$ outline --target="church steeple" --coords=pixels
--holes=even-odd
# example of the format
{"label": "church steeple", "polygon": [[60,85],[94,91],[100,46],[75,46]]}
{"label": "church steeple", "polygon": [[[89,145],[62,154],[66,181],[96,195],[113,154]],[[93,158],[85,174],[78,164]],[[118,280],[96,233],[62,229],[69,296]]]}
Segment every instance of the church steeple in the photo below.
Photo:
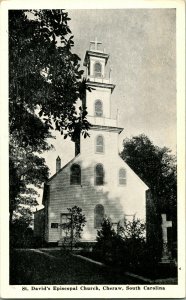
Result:
{"label": "church steeple", "polygon": [[95,41],[90,41],[90,49],[86,51],[84,62],[84,66],[86,66],[87,70],[86,74],[87,80],[87,84],[92,90],[91,92],[87,91],[86,97],[86,101],[85,106],[87,107],[88,115],[90,123],[95,124],[105,124],[109,125],[109,120],[113,124],[109,126],[117,125],[116,124],[115,120],[111,119],[111,94],[115,87],[115,85],[110,82],[110,72],[109,72],[109,77],[107,77],[106,68],[107,62],[109,58],[109,54],[105,53],[101,48],[102,43],[98,41],[96,37]]}
{"label": "church steeple", "polygon": [[[101,48],[102,43],[97,41],[97,39],[90,42],[90,49],[86,51],[84,62],[84,64],[87,68],[87,78],[86,85],[92,89],[86,89],[86,96],[83,100],[83,104],[87,109],[88,114],[87,117],[88,122],[92,125],[90,129],[90,139],[86,139],[86,140],[80,136],[76,138],[75,145],[75,156],[87,152],[88,155],[86,144],[90,141],[91,145],[95,146],[95,142],[94,138],[96,137],[97,144],[96,153],[99,153],[101,147],[104,148],[104,139],[106,132],[120,133],[123,129],[118,127],[117,119],[112,117],[111,110],[111,94],[115,87],[115,85],[110,82],[110,78],[106,77],[106,65],[109,58],[109,54],[106,54]],[[103,144],[100,142],[103,141]]]}

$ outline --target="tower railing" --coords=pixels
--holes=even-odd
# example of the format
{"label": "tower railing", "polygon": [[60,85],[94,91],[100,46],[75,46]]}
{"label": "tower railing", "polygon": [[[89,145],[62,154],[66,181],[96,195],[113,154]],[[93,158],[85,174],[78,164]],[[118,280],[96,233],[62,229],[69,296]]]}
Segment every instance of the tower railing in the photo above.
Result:
{"label": "tower railing", "polygon": [[113,127],[118,126],[118,119],[103,117],[88,115],[87,118],[90,123],[96,125],[110,126]]}
{"label": "tower railing", "polygon": [[93,82],[104,83],[109,83],[110,85],[111,81],[110,78],[102,76],[103,77],[96,77],[93,75],[89,75],[85,76],[88,77],[86,78]]}

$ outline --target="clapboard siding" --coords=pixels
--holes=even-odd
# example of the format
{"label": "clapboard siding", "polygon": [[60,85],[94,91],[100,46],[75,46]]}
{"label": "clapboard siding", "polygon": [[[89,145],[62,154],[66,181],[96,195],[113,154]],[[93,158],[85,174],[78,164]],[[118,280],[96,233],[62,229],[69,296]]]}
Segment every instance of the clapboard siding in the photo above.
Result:
{"label": "clapboard siding", "polygon": [[[88,154],[87,156],[79,155],[51,180],[50,185],[50,197],[48,213],[48,242],[57,242],[60,238],[60,228],[51,228],[51,223],[60,223],[60,217],[61,213],[68,212],[67,208],[70,208],[76,205],[82,208],[87,220],[86,226],[84,227],[83,234],[83,240],[95,240],[97,231],[94,227],[94,209],[97,204],[103,204],[105,211],[105,215],[111,218],[114,223],[124,218],[124,214],[134,214],[141,219],[145,219],[145,191],[147,188],[141,180],[137,176],[119,156],[116,150],[115,152],[115,156],[111,157],[106,153],[98,155],[93,152],[91,158]],[[94,168],[97,163],[102,163],[105,171],[105,182],[104,186],[95,186],[94,181]],[[73,163],[78,163],[81,167],[81,185],[70,185],[70,168]],[[124,187],[119,185],[119,170],[121,167],[125,168],[127,173],[127,183]]]}

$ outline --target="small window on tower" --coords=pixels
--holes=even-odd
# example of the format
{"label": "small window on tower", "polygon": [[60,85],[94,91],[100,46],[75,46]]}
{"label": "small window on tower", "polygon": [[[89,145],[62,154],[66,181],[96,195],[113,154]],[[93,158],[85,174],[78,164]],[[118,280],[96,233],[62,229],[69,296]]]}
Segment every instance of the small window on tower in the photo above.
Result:
{"label": "small window on tower", "polygon": [[95,185],[103,185],[104,183],[104,172],[103,165],[101,164],[97,164],[95,168]]}
{"label": "small window on tower", "polygon": [[103,115],[103,110],[102,101],[100,100],[96,100],[95,103],[95,116],[102,117]]}
{"label": "small window on tower", "polygon": [[80,185],[81,183],[81,169],[79,165],[75,164],[74,163],[71,167],[70,172],[70,184],[73,185]]}
{"label": "small window on tower", "polygon": [[101,64],[98,62],[97,61],[94,65],[94,73],[95,77],[100,78],[102,74],[101,75],[102,68]]}
{"label": "small window on tower", "polygon": [[103,136],[97,136],[96,139],[96,153],[103,153],[104,151],[104,143]]}
{"label": "small window on tower", "polygon": [[123,168],[122,167],[119,171],[119,184],[122,185],[126,185],[126,170]]}

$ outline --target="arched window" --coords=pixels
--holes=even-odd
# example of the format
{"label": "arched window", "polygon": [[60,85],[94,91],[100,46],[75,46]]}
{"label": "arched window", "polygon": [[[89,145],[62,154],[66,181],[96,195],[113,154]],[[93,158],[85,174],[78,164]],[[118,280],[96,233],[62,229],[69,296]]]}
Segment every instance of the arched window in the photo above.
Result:
{"label": "arched window", "polygon": [[95,103],[95,116],[102,117],[103,113],[103,109],[102,102],[101,100],[96,100]]}
{"label": "arched window", "polygon": [[70,172],[70,184],[73,185],[80,185],[81,183],[81,169],[79,165],[75,164],[74,163],[71,167]]}
{"label": "arched window", "polygon": [[96,137],[96,152],[99,153],[103,153],[104,151],[104,143],[103,136],[100,135]]}
{"label": "arched window", "polygon": [[94,73],[95,77],[96,77],[100,78],[101,76],[102,67],[100,63],[98,62],[97,61],[94,65]]}
{"label": "arched window", "polygon": [[104,183],[104,172],[103,165],[101,164],[97,164],[95,168],[95,185],[103,185]]}
{"label": "arched window", "polygon": [[119,171],[119,184],[122,185],[126,185],[126,170],[123,168],[122,167]]}
{"label": "arched window", "polygon": [[94,227],[96,228],[100,228],[104,218],[104,209],[103,205],[99,204],[95,206],[94,213]]}

